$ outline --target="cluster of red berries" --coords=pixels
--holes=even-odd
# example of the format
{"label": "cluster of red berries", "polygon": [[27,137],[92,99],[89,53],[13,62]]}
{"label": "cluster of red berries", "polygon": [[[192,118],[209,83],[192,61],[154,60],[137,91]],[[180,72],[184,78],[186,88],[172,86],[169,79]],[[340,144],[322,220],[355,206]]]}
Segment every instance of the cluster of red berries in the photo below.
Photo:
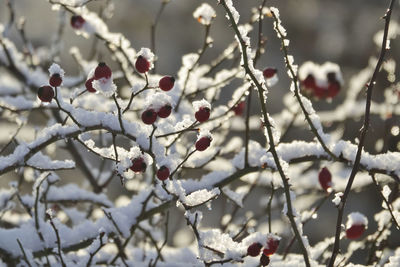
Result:
{"label": "cluster of red berries", "polygon": [[[269,256],[270,256],[275,253],[279,245],[280,239],[277,238],[273,236],[269,236],[267,240],[267,243],[264,249],[260,258],[260,263],[262,266],[266,266],[269,264],[270,260]],[[257,257],[260,253],[263,246],[260,243],[256,242],[250,245],[247,250],[247,255],[254,257]]]}
{"label": "cluster of red berries", "polygon": [[318,176],[319,182],[324,191],[329,192],[333,189],[331,189],[332,183],[332,176],[329,170],[325,167],[321,169]]}
{"label": "cluster of red berries", "polygon": [[141,116],[142,121],[146,124],[150,125],[154,123],[157,119],[157,116],[161,118],[166,118],[170,115],[172,110],[172,106],[169,104],[167,104],[156,110],[153,108],[149,108],[144,111]]}
{"label": "cluster of red berries", "polygon": [[60,74],[59,73],[55,73],[50,76],[49,81],[50,86],[48,85],[43,86],[38,89],[38,98],[43,102],[51,102],[54,97],[55,94],[53,88],[51,87],[58,87],[60,86],[62,82],[62,78]]}
{"label": "cluster of red berries", "polygon": [[337,80],[336,73],[332,72],[328,72],[330,73],[327,73],[327,85],[320,85],[317,81],[313,74],[308,74],[305,79],[301,81],[301,85],[303,90],[307,93],[315,97],[320,99],[325,98],[332,98],[336,96],[339,92],[341,88],[341,83]]}
{"label": "cluster of red berries", "polygon": [[89,92],[94,93],[96,92],[96,89],[93,88],[92,82],[95,80],[106,79],[107,81],[110,77],[111,79],[112,72],[110,68],[104,62],[100,62],[96,68],[94,72],[94,73],[93,77],[89,78],[85,83],[86,90]]}

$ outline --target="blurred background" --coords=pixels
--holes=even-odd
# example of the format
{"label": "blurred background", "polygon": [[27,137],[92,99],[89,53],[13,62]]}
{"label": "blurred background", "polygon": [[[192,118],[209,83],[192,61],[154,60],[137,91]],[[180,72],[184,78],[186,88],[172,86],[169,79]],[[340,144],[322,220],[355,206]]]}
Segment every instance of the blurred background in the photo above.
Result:
{"label": "blurred background", "polygon": [[[280,11],[282,22],[288,33],[290,53],[294,56],[296,65],[309,60],[319,64],[329,60],[340,65],[345,81],[345,85],[340,94],[331,102],[313,100],[314,108],[320,111],[333,109],[343,101],[349,78],[367,65],[370,56],[378,56],[378,51],[373,41],[374,34],[383,28],[385,22],[381,19],[390,1],[362,0],[287,0],[283,1],[269,0],[266,6],[276,6]],[[176,74],[181,65],[181,59],[183,55],[197,51],[203,45],[204,27],[193,18],[192,13],[201,3],[206,2],[215,8],[217,15],[211,27],[210,34],[214,41],[212,49],[207,50],[201,63],[209,62],[222,52],[226,46],[234,40],[233,31],[229,27],[222,8],[216,5],[217,1],[181,0],[172,0],[165,8],[160,18],[156,33],[157,74]],[[121,32],[130,40],[133,48],[150,47],[150,28],[160,7],[161,0],[114,0],[113,16],[106,21],[111,32]],[[44,0],[14,0],[16,18],[26,17],[25,33],[35,50],[43,46],[48,47],[54,38],[58,28],[59,15],[57,11],[53,11],[50,4]],[[271,90],[268,97],[272,99],[269,107],[272,114],[282,111],[282,96],[288,92],[290,81],[287,77],[279,42],[272,27],[272,19],[265,18],[263,33],[267,39],[266,51],[259,61],[257,66],[260,70],[267,66],[278,67],[279,81]],[[78,70],[69,52],[71,46],[79,47],[83,56],[90,54],[93,44],[93,38],[86,39],[76,35],[69,25],[70,14],[66,14],[64,18],[67,24],[64,30],[63,43],[65,51],[55,61],[60,63],[68,75],[78,74]],[[348,210],[357,210],[368,215],[371,230],[375,227],[372,215],[381,209],[381,202],[373,186],[368,186],[361,191],[350,196]],[[383,138],[399,139],[395,136],[387,135],[392,126],[399,125],[399,120],[395,118],[386,120],[374,116],[372,126],[367,138],[366,150],[377,154],[376,141]],[[312,244],[323,239],[327,234],[332,235],[335,221],[332,216],[332,209],[321,210],[318,221],[309,223],[305,228]],[[233,1],[241,15],[240,22],[250,21],[251,9],[261,4],[260,0],[240,0]],[[337,126],[343,128],[344,139],[354,141],[358,134],[362,121],[347,121]],[[257,206],[261,199],[269,194],[265,189],[256,189],[246,202],[243,214],[247,211],[257,212]],[[181,223],[184,218],[171,216],[176,222],[170,231],[180,233],[179,238],[192,236],[187,227]],[[374,99],[378,101],[383,99],[383,91],[388,84],[385,75],[381,73],[374,91]],[[0,120],[1,133],[0,140],[2,144],[7,143],[10,133],[15,132],[15,126]],[[287,141],[296,139],[313,140],[308,130],[295,130],[289,132]],[[113,199],[122,194],[128,194],[116,180],[109,188],[108,192]],[[398,60],[400,54],[400,46],[398,40],[392,40],[387,56]],[[9,16],[6,0],[0,0],[0,23],[7,24]],[[88,8],[93,11],[101,11],[107,0],[98,0],[88,3]],[[8,35],[18,46],[22,48],[22,40],[14,28]],[[203,225],[215,226],[217,222],[207,210]],[[5,186],[14,179],[13,174],[6,174],[7,178],[2,177],[0,185]],[[213,212],[222,213],[224,208],[223,201],[217,200]],[[397,3],[391,21],[399,21],[400,7]],[[32,135],[27,132],[21,131],[20,138],[29,141]],[[394,246],[400,245],[400,239],[398,235],[390,239]],[[263,138],[261,132],[254,132],[251,137],[259,141]],[[71,171],[60,172],[69,180],[73,176]],[[98,47],[106,58],[108,53],[99,42]],[[257,114],[259,107],[255,105],[252,109],[253,114]],[[57,153],[59,158],[67,158],[68,154]],[[275,210],[274,216],[279,217],[280,210]],[[396,150],[398,140],[394,141],[393,150]],[[112,69],[118,69],[117,64],[111,64]],[[229,98],[229,90],[223,97]],[[174,245],[186,245],[178,242]]]}

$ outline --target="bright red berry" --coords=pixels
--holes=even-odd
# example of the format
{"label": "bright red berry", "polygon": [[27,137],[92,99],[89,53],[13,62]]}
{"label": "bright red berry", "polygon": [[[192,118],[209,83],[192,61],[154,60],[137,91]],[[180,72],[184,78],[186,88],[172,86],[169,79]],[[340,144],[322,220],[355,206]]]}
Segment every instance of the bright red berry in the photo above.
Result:
{"label": "bright red berry", "polygon": [[166,180],[169,177],[170,173],[169,168],[165,166],[161,166],[159,170],[158,170],[156,174],[158,179],[162,181]]}
{"label": "bright red berry", "polygon": [[253,243],[248,247],[247,251],[247,255],[254,257],[258,256],[260,253],[262,246],[260,243],[256,242],[254,243]]}
{"label": "bright red berry", "polygon": [[98,79],[104,78],[109,79],[111,77],[112,73],[111,69],[105,64],[107,63],[101,62],[100,62],[96,68],[95,70],[94,77],[95,80],[100,80]]}
{"label": "bright red berry", "polygon": [[208,120],[210,116],[210,109],[206,107],[200,107],[198,111],[195,113],[195,117],[198,122],[204,122]]}
{"label": "bright red berry", "polygon": [[267,255],[263,254],[262,254],[260,258],[260,262],[261,266],[266,266],[270,263],[270,259]]}
{"label": "bright red berry", "polygon": [[60,74],[56,73],[52,75],[49,80],[49,84],[54,87],[56,87],[60,86],[62,82],[62,78],[61,78]]}
{"label": "bright red berry", "polygon": [[132,166],[129,168],[133,171],[138,173],[139,172],[145,172],[147,166],[145,162],[144,163],[144,159],[140,157],[141,158],[136,158],[132,160]]}
{"label": "bright red berry", "polygon": [[140,55],[137,59],[135,65],[136,70],[140,73],[144,73],[148,71],[149,71],[150,67],[150,62],[144,57]]}
{"label": "bright red berry", "polygon": [[233,108],[233,111],[236,113],[234,114],[238,116],[242,115],[245,108],[245,102],[243,101],[239,103]]}
{"label": "bright red berry", "polygon": [[51,102],[54,97],[54,92],[52,87],[47,85],[45,86],[43,86],[38,89],[38,98],[43,102]]}
{"label": "bright red berry", "polygon": [[196,141],[195,145],[196,149],[196,150],[200,151],[204,151],[205,150],[209,147],[212,140],[211,137],[206,136],[204,137],[203,137]]}
{"label": "bright red berry", "polygon": [[346,237],[349,239],[356,239],[360,237],[361,237],[365,230],[365,225],[361,224],[355,224],[350,227],[351,228],[346,229]]}
{"label": "bright red berry", "polygon": [[75,29],[81,29],[83,26],[85,22],[85,20],[82,16],[78,15],[75,15],[71,17],[71,22],[70,20],[71,26]]}
{"label": "bright red berry", "polygon": [[321,169],[318,176],[319,182],[322,188],[326,191],[328,191],[329,187],[330,189],[332,185],[332,177],[330,171],[325,167]]}
{"label": "bright red berry", "polygon": [[175,78],[171,76],[164,76],[164,77],[160,79],[159,84],[160,89],[164,91],[168,91],[172,89],[174,86]]}
{"label": "bright red berry", "polygon": [[144,111],[141,116],[142,120],[145,124],[149,124],[150,125],[152,124],[156,121],[157,117],[157,113],[153,110],[155,109],[148,109]]}
{"label": "bright red berry", "polygon": [[171,105],[168,105],[168,104],[164,106],[160,108],[160,109],[157,113],[158,116],[162,118],[167,118],[171,113],[172,109]]}
{"label": "bright red berry", "polygon": [[92,82],[94,81],[94,77],[93,77],[89,79],[85,82],[85,86],[88,92],[95,93],[96,91],[97,90],[93,88]]}
{"label": "bright red berry", "polygon": [[268,79],[273,77],[277,72],[277,70],[278,69],[269,67],[263,70],[263,76]]}
{"label": "bright red berry", "polygon": [[275,253],[279,245],[280,240],[276,238],[268,238],[266,247],[263,251],[263,255],[264,254],[267,256],[269,256]]}

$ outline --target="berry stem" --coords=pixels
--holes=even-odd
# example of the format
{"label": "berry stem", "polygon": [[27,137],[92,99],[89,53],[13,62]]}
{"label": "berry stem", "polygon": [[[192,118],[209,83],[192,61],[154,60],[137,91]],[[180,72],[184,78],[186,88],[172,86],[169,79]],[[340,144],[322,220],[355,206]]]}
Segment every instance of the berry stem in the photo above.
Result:
{"label": "berry stem", "polygon": [[115,103],[117,107],[118,117],[119,122],[122,133],[125,133],[125,130],[123,125],[122,114],[121,109],[118,102],[115,94],[113,94],[113,98]]}
{"label": "berry stem", "polygon": [[124,113],[129,110],[130,107],[135,96],[136,96],[142,92],[150,88],[149,86],[148,77],[146,73],[144,73],[145,77],[146,85],[145,83],[144,87],[137,92],[136,93],[132,93],[129,100],[128,104],[124,110],[121,112]]}

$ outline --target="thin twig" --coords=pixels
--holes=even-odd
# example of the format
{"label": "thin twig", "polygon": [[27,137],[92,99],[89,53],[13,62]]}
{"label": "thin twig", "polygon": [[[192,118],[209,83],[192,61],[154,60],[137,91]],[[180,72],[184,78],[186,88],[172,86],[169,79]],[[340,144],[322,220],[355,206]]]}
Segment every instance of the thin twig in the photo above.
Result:
{"label": "thin twig", "polygon": [[373,74],[367,88],[367,96],[366,101],[364,122],[360,132],[359,142],[355,159],[353,167],[344,192],[338,207],[338,213],[336,227],[335,240],[333,248],[332,253],[328,266],[333,267],[335,263],[335,260],[339,252],[340,240],[341,227],[344,210],[348,195],[349,195],[354,179],[359,169],[360,165],[361,156],[364,145],[366,134],[367,133],[370,121],[370,108],[373,88],[376,82],[377,76],[380,70],[381,65],[382,65],[387,48],[387,44],[389,27],[391,15],[395,1],[391,0],[389,7],[386,12],[384,17],[385,21],[384,32],[382,40],[380,55]]}

